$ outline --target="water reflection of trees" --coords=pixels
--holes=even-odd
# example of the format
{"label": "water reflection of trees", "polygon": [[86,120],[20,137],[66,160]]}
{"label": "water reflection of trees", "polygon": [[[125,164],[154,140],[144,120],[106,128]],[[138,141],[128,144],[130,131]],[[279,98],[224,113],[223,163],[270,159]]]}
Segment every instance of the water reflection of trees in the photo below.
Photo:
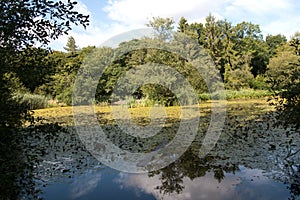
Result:
{"label": "water reflection of trees", "polygon": [[229,115],[223,133],[214,149],[208,155],[201,159],[197,156],[197,152],[202,144],[193,144],[190,149],[181,156],[181,158],[167,167],[157,171],[149,173],[149,177],[159,176],[162,184],[156,187],[161,193],[179,193],[184,189],[183,178],[188,177],[192,180],[198,177],[204,176],[208,173],[214,173],[214,178],[221,182],[224,178],[226,173],[234,173],[239,170],[239,166],[242,165],[251,169],[260,169],[264,171],[265,175],[272,179],[277,180],[287,185],[290,192],[290,199],[298,199],[300,195],[300,145],[299,130],[291,128],[283,128],[276,123],[274,113],[262,115],[254,119],[246,119],[237,115]]}
{"label": "water reflection of trees", "polygon": [[27,195],[33,198],[37,197],[38,191],[34,189],[34,184],[32,178],[32,173],[30,165],[24,159],[22,150],[22,145],[20,145],[21,139],[16,131],[8,129],[0,129],[0,141],[1,145],[0,152],[0,187],[0,199],[18,199],[22,194],[27,193],[31,195]]}
{"label": "water reflection of trees", "polygon": [[43,187],[50,182],[65,178],[71,178],[75,175],[84,173],[92,168],[94,170],[101,169],[102,165],[87,152],[81,143],[77,135],[71,128],[62,127],[55,124],[46,124],[19,130],[1,130],[1,166],[0,199],[41,199]]}
{"label": "water reflection of trees", "polygon": [[167,167],[160,170],[148,173],[151,178],[156,175],[160,175],[162,184],[156,188],[160,190],[164,194],[176,192],[176,193],[180,193],[184,188],[183,182],[183,178],[188,177],[192,180],[199,177],[205,176],[209,172],[213,172],[214,178],[221,182],[224,178],[226,173],[234,172],[239,170],[238,165],[227,162],[225,165],[218,165],[215,161],[222,158],[211,157],[213,156],[207,156],[201,159],[190,149],[186,151],[182,157]]}

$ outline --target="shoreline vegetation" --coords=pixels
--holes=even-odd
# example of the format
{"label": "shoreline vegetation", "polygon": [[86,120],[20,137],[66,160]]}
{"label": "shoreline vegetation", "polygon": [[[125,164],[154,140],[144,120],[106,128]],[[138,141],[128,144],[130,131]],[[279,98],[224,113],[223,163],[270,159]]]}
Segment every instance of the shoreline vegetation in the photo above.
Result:
{"label": "shoreline vegetation", "polygon": [[[227,100],[225,105],[226,107],[227,113],[234,113],[234,115],[238,115],[246,117],[251,117],[255,117],[261,114],[264,114],[271,111],[275,111],[275,107],[270,105],[268,102],[267,96],[263,98],[255,98]],[[73,106],[64,106],[62,107],[55,107],[33,110],[34,114],[32,115],[37,119],[37,124],[50,123],[56,123],[63,126],[74,126],[73,111]],[[100,125],[115,125],[115,120],[110,105],[97,105],[93,107]],[[131,119],[137,124],[143,126],[149,124],[151,120],[149,117],[149,112],[151,107],[141,107],[128,107]],[[198,105],[186,106],[189,108],[193,108],[197,107],[199,110],[199,117],[205,116],[209,114],[211,110],[212,105],[219,101],[214,100],[201,101]],[[164,107],[166,115],[166,119],[172,119],[169,122],[181,120],[181,106],[170,106],[168,107]]]}
{"label": "shoreline vegetation", "polygon": [[[282,34],[263,36],[259,25],[244,21],[234,24],[226,20],[219,20],[210,13],[205,19],[205,23],[198,22],[190,23],[182,16],[177,24],[172,18],[153,17],[146,26],[152,28],[155,32],[154,36],[120,42],[115,48],[90,46],[82,47],[77,46],[75,39],[70,35],[63,51],[50,50],[43,47],[33,47],[34,42],[42,42],[46,45],[54,34],[46,35],[31,35],[30,27],[26,33],[32,41],[28,41],[18,35],[6,36],[11,39],[4,43],[2,59],[3,66],[1,73],[1,94],[0,103],[3,113],[0,117],[0,127],[20,127],[24,122],[35,123],[30,114],[32,110],[45,108],[71,106],[75,95],[75,105],[92,103],[105,106],[115,103],[120,99],[119,92],[134,86],[140,86],[119,103],[125,103],[128,108],[141,107],[150,107],[155,105],[172,106],[222,99],[224,93],[217,92],[219,87],[226,89],[226,100],[254,99],[269,98],[279,111],[287,111],[283,115],[283,120],[288,119],[288,123],[297,124],[300,116],[299,91],[299,58],[300,32],[296,32],[289,40]],[[89,21],[87,16],[75,12],[74,15],[63,17],[64,13],[58,17],[58,21],[62,19],[72,19],[73,23],[87,26]],[[51,30],[58,35],[62,34],[63,27]],[[189,53],[185,56],[180,55],[182,50],[187,48]],[[138,67],[148,65],[149,70],[143,71]],[[100,80],[94,79],[100,69],[101,73]],[[186,82],[190,84],[191,92],[185,86]],[[188,95],[192,92],[198,99]],[[69,31],[69,21],[65,26]],[[95,92],[90,98],[90,90]],[[68,1],[67,5],[72,7],[72,3]],[[53,3],[45,3],[48,7]],[[19,10],[12,10],[18,14]],[[84,68],[90,69],[85,72]],[[59,14],[63,9],[57,11]],[[12,19],[8,18],[7,23]],[[199,66],[194,64],[199,62]]]}
{"label": "shoreline vegetation", "polygon": [[[16,94],[15,96],[22,99],[21,101],[26,103],[30,105],[30,109],[33,110],[49,108],[56,107],[65,107],[69,105],[67,105],[58,101],[59,100],[52,99],[46,96],[41,95],[27,94],[21,95],[23,94]],[[271,91],[267,90],[241,89],[243,90],[226,90],[226,100],[237,100],[271,98],[272,98],[273,94]],[[155,102],[151,102],[150,100],[144,99],[139,99],[129,98],[125,101],[129,108],[130,107],[146,107],[151,106],[155,104]],[[211,94],[207,93],[203,93],[198,95],[198,101],[200,102],[204,102],[208,101],[217,97],[218,93],[213,93]],[[103,102],[97,103],[98,106],[105,106],[110,105],[110,102],[107,101]]]}

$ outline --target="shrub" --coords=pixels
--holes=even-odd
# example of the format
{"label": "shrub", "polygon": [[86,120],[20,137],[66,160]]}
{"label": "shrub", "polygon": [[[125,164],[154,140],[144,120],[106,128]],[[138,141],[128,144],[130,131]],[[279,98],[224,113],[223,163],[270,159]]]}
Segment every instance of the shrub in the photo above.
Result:
{"label": "shrub", "polygon": [[259,90],[247,89],[243,89],[245,90],[236,91],[232,91],[230,90],[226,91],[226,96],[227,100],[234,99],[251,99],[267,97],[272,95],[272,93],[270,91],[266,90]]}
{"label": "shrub", "polygon": [[250,88],[250,85],[254,78],[250,71],[249,70],[241,69],[236,69],[234,70],[230,70],[226,71],[224,79],[225,79],[225,85],[226,89],[239,90],[245,88]]}
{"label": "shrub", "polygon": [[210,99],[210,94],[208,93],[202,93],[198,95],[199,100],[206,101]]}
{"label": "shrub", "polygon": [[13,96],[13,98],[17,100],[21,103],[29,105],[29,109],[31,110],[44,108],[48,107],[48,102],[49,98],[46,97],[46,96],[34,94],[26,93],[25,94],[19,93],[14,93]]}
{"label": "shrub", "polygon": [[[260,90],[246,89],[245,89],[237,91],[238,90],[226,90],[226,98],[227,100],[236,99],[251,99],[267,97],[272,96],[273,93],[268,90]],[[204,101],[214,99],[220,99],[220,95],[222,95],[223,94],[216,93],[212,93],[211,95],[208,93],[203,93],[198,96],[199,98],[199,100],[203,100]]]}
{"label": "shrub", "polygon": [[266,82],[264,77],[259,75],[260,76],[258,76],[251,81],[250,86],[252,89],[259,90],[267,90],[269,89],[269,85]]}

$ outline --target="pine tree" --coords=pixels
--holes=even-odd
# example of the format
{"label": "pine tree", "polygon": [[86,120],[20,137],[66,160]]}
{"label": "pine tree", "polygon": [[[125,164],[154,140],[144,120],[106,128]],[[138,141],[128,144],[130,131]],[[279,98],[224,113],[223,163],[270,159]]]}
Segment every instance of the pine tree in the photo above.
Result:
{"label": "pine tree", "polygon": [[179,22],[178,31],[183,33],[186,32],[187,29],[189,25],[188,26],[187,20],[183,17],[181,17]]}
{"label": "pine tree", "polygon": [[66,45],[67,46],[63,48],[68,51],[69,53],[73,53],[72,54],[77,52],[78,50],[78,45],[77,47],[76,42],[74,38],[75,37],[70,36],[68,39],[68,41]]}

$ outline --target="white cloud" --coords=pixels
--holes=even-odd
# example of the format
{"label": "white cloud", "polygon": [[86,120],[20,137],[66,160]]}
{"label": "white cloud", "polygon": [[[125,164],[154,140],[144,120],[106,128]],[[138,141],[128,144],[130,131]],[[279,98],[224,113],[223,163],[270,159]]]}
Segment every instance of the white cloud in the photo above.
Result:
{"label": "white cloud", "polygon": [[291,8],[291,3],[290,5],[289,1],[283,0],[275,0],[277,1],[271,0],[246,0],[242,1],[238,0],[233,0],[230,2],[230,6],[226,8],[228,9],[237,12],[243,12],[246,16],[246,14],[250,14],[253,16],[261,16],[270,14],[275,13],[281,13],[282,10],[286,10]]}
{"label": "white cloud", "polygon": [[90,16],[89,21],[90,19],[90,25],[85,29],[81,26],[72,26],[72,30],[70,31],[68,35],[64,35],[55,40],[51,41],[50,45],[53,49],[58,50],[64,51],[64,47],[68,41],[68,37],[72,36],[75,40],[77,45],[81,48],[89,45],[94,46],[98,46],[113,36],[117,35],[132,29],[141,28],[142,26],[130,24],[126,24],[115,21],[109,23],[107,22],[99,21],[96,15],[91,12],[85,4],[81,1],[77,1],[78,3],[75,8],[78,12]]}
{"label": "white cloud", "polygon": [[[81,26],[78,26],[72,25],[72,31],[70,31],[68,35],[63,35],[59,37],[59,38],[55,40],[51,40],[50,45],[53,49],[58,50],[64,50],[63,48],[66,44],[68,40],[68,37],[73,36],[75,40],[77,45],[80,47],[84,47],[86,46],[95,44],[99,37],[101,37],[101,33],[97,27],[93,26],[95,22],[94,17],[93,19],[92,14],[88,8],[82,1],[78,0],[77,0],[77,4],[75,6],[74,10],[82,14],[91,16],[90,17],[90,22],[91,26],[88,26],[86,30]],[[68,0],[64,0],[65,2]]]}
{"label": "white cloud", "polygon": [[181,16],[186,17],[189,22],[204,22],[205,17],[210,13],[214,15],[219,19],[226,18],[229,22],[238,23],[244,21],[250,21],[260,25],[262,30],[267,34],[275,34],[280,33],[284,34],[288,37],[293,33],[300,29],[299,24],[300,24],[299,3],[295,0],[242,0],[244,1],[236,0],[185,0],[186,1],[178,0],[142,0],[110,0],[104,9],[111,20],[117,21],[127,25],[140,24],[145,24],[153,17],[171,17],[177,22]]}
{"label": "white cloud", "polygon": [[[69,35],[73,36],[80,47],[91,45],[99,46],[103,42],[115,35],[138,28],[143,28],[148,21],[154,17],[172,17],[177,23],[182,16],[188,19],[188,23],[199,22],[205,22],[205,18],[210,12],[218,19],[226,19],[234,24],[244,21],[250,21],[259,25],[264,35],[269,34],[284,34],[288,38],[296,32],[300,30],[300,14],[298,11],[300,8],[300,3],[296,0],[241,0],[184,0],[186,1],[178,0],[108,0],[102,9],[102,13],[90,12],[93,8],[85,6],[84,0],[80,0],[76,8],[79,12],[90,15],[90,26],[85,30],[81,27],[74,27]],[[63,50],[63,46],[67,43],[68,36],[63,36],[50,44],[55,49]],[[95,6],[98,3],[94,2]]]}
{"label": "white cloud", "polygon": [[153,17],[158,17],[156,16],[165,17],[170,17],[176,20],[183,16],[189,19],[194,20],[208,15],[215,8],[222,7],[224,1],[218,0],[213,1],[209,0],[184,0],[186,1],[178,0],[142,0],[144,1],[136,0],[110,0],[108,4],[104,9],[112,20],[119,21],[125,24],[145,24]]}
{"label": "white cloud", "polygon": [[299,4],[296,0],[275,0],[277,1],[269,0],[247,0],[243,1],[237,0],[228,1],[227,5],[224,9],[224,16],[229,19],[229,21],[239,22],[244,21],[250,21],[254,23],[259,24],[262,31],[263,31],[264,35],[269,34],[284,34],[288,38],[300,28],[299,24],[300,24]]}
{"label": "white cloud", "polygon": [[82,175],[72,183],[71,184],[71,193],[72,199],[76,199],[82,196],[91,192],[97,187],[100,182],[101,178],[101,174],[100,173],[96,173],[91,175],[91,171],[87,173]]}
{"label": "white cloud", "polygon": [[267,199],[268,197],[273,198],[283,199],[285,195],[286,189],[282,186],[265,176],[263,170],[253,169],[249,169],[241,166],[239,171],[234,174],[230,173],[225,173],[225,178],[220,182],[214,178],[213,172],[208,173],[204,176],[195,178],[192,180],[186,176],[182,180],[183,189],[178,195],[176,192],[169,194],[162,194],[157,187],[162,185],[162,179],[161,174],[150,177],[146,174],[126,174],[120,173],[119,178],[115,181],[119,183],[121,188],[133,189],[137,193],[144,193],[151,194],[157,198],[155,199],[166,199],[164,200],[182,199],[186,200],[193,199],[210,199],[214,200],[239,199]]}
{"label": "white cloud", "polygon": [[284,19],[280,20],[280,19],[266,24],[261,28],[265,35],[270,34],[282,34],[286,36],[288,40],[298,31],[300,31],[300,15],[298,16],[293,16],[297,18],[298,19],[290,20],[286,20]]}
{"label": "white cloud", "polygon": [[85,4],[80,0],[76,0],[77,4],[75,5],[74,9],[80,13],[86,15],[91,15],[91,13]]}
{"label": "white cloud", "polygon": [[154,195],[158,199],[172,200],[173,199],[212,199],[216,200],[220,199],[242,199],[236,191],[235,192],[236,187],[240,182],[240,180],[233,176],[229,176],[220,183],[215,179],[214,179],[212,173],[204,177],[195,178],[194,180],[185,177],[182,184],[184,187],[180,194],[175,193],[165,195],[159,191],[156,187],[161,185],[160,175],[155,176],[150,178],[147,174],[137,174],[139,175],[120,176],[120,178],[118,181],[121,185],[121,187],[130,188],[139,188],[142,192]]}

